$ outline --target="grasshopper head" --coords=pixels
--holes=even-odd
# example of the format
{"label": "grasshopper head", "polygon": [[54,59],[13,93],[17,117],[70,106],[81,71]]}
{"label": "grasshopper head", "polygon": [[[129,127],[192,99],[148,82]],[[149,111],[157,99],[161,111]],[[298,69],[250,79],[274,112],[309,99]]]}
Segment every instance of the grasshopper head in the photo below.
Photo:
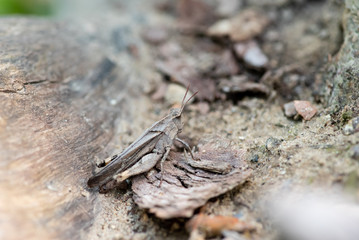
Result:
{"label": "grasshopper head", "polygon": [[181,108],[172,108],[170,111],[171,118],[172,118],[174,123],[175,123],[177,127],[179,132],[181,132],[183,127],[182,121],[181,120],[181,116],[185,106],[198,92],[199,91],[195,92],[186,102],[185,99],[186,98],[189,88],[189,86],[188,85],[186,92],[182,101]]}
{"label": "grasshopper head", "polygon": [[172,108],[170,111],[170,115],[178,130],[178,132],[181,132],[183,127],[183,124],[181,120],[182,110],[179,108]]}

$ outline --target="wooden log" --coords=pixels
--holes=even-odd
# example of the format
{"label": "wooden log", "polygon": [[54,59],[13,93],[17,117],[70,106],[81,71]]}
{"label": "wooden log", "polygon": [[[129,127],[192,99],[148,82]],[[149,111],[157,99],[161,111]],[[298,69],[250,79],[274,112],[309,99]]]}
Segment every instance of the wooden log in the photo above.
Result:
{"label": "wooden log", "polygon": [[101,52],[106,44],[103,40],[82,29],[82,25],[54,22],[47,20],[24,18],[1,19],[0,30],[0,46],[1,50],[0,65],[0,192],[0,239],[86,239],[87,231],[93,220],[95,195],[87,191],[86,182],[93,169],[94,157],[103,157],[107,146],[114,134],[116,117],[122,112],[126,111],[126,106],[121,106],[121,99],[129,97],[125,78],[121,77],[121,72],[114,61],[110,60]]}

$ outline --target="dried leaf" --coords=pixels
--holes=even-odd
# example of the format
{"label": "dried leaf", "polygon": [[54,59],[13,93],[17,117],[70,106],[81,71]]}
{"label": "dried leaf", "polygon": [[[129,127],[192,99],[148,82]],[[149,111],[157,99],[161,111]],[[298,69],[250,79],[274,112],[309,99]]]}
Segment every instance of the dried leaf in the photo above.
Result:
{"label": "dried leaf", "polygon": [[188,65],[180,59],[169,59],[171,60],[157,62],[157,66],[158,70],[166,75],[168,75],[173,82],[179,83],[184,86],[190,85],[190,90],[193,92],[200,90],[196,96],[196,98],[200,100],[204,100],[213,101],[217,95],[217,91],[215,83],[212,79],[203,77],[200,76],[192,66]]}
{"label": "dried leaf", "polygon": [[206,1],[198,0],[179,0],[177,6],[177,12],[179,16],[180,21],[184,22],[191,25],[206,25],[210,23],[212,21],[214,13],[213,9],[210,7]]}
{"label": "dried leaf", "polygon": [[251,39],[256,36],[262,33],[262,32],[269,22],[268,18],[263,14],[253,10],[245,10],[233,18],[221,20],[217,22],[208,29],[207,34],[211,36],[222,37],[229,36],[232,41],[243,41]]}
{"label": "dried leaf", "polygon": [[255,225],[242,221],[237,218],[229,216],[219,216],[221,215],[214,216],[210,216],[200,213],[192,218],[191,220],[187,222],[186,227],[187,231],[191,233],[194,231],[198,231],[202,233],[206,236],[215,236],[220,235],[222,231],[227,230],[231,230],[241,232],[246,231],[250,231],[255,230]]}
{"label": "dried leaf", "polygon": [[231,76],[239,73],[239,68],[233,55],[231,51],[227,50],[225,50],[216,62],[214,67],[215,67],[214,71],[212,75],[215,77],[222,77]]}
{"label": "dried leaf", "polygon": [[222,91],[226,93],[241,93],[248,92],[259,93],[263,94],[267,96],[270,94],[270,89],[265,85],[261,83],[257,83],[249,81],[249,79],[245,76],[233,76],[230,80],[226,79],[222,79],[219,85]]}
{"label": "dried leaf", "polygon": [[272,86],[272,88],[276,90],[283,98],[287,99],[291,99],[295,98],[296,94],[293,88],[296,87],[291,84],[287,84],[285,81],[286,78],[295,73],[298,73],[303,74],[303,72],[302,68],[299,64],[295,63],[296,64],[286,65],[274,70],[270,70],[265,73],[261,78],[259,82],[266,84],[268,86]]}
{"label": "dried leaf", "polygon": [[[158,187],[160,182],[161,172],[136,176],[133,180],[132,188],[135,194],[134,198],[136,203],[142,208],[146,208],[160,218],[168,219],[178,217],[191,217],[195,209],[205,204],[207,200],[224,193],[245,182],[251,173],[243,159],[244,151],[231,150],[225,149],[216,149],[211,145],[207,145],[203,148],[205,152],[200,152],[195,154],[195,158],[199,158],[201,163],[195,167],[191,166],[182,153],[171,152],[169,156],[170,160],[164,163],[164,173],[162,186]],[[230,171],[221,172],[221,167],[217,169],[215,174],[213,162],[224,163],[230,167]],[[212,166],[210,171],[206,171],[208,164]]]}

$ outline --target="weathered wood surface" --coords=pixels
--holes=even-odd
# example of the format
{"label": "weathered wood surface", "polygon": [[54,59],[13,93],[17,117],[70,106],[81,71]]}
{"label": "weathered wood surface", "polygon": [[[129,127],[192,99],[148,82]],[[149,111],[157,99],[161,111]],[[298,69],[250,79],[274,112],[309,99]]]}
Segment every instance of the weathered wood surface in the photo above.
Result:
{"label": "weathered wood surface", "polygon": [[[118,117],[132,121],[131,117],[136,108],[126,104],[126,99],[135,104],[132,94],[143,95],[139,86],[140,79],[128,74],[132,69],[131,64],[122,64],[129,69],[124,68],[117,60],[131,62],[132,57],[122,37],[120,21],[116,23],[114,16],[91,22],[54,21],[34,18],[4,18],[0,20],[0,140],[0,239],[87,239],[87,233],[94,219],[94,206],[97,193],[87,191],[86,182],[92,173],[95,157],[101,158],[113,150],[114,145],[109,144],[115,133],[115,122]],[[131,39],[131,44],[136,44],[135,39]],[[110,60],[111,53],[116,57]],[[125,37],[130,37],[128,30]]]}

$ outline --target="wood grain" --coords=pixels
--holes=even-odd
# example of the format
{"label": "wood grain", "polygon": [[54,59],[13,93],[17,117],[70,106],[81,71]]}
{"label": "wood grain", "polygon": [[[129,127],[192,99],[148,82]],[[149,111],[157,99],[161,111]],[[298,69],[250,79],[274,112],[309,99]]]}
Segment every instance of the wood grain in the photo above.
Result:
{"label": "wood grain", "polygon": [[114,104],[113,99],[108,97],[126,90],[125,84],[121,82],[120,72],[116,64],[101,53],[101,41],[83,30],[78,26],[38,19],[10,18],[1,20],[0,29],[0,46],[2,53],[0,59],[0,178],[0,219],[7,219],[0,222],[0,228],[7,230],[0,233],[0,239],[73,239],[86,238],[86,231],[93,221],[93,207],[96,194],[88,193],[85,182],[92,173],[94,157],[102,157],[106,146],[113,137],[116,117],[120,114],[120,101]]}

